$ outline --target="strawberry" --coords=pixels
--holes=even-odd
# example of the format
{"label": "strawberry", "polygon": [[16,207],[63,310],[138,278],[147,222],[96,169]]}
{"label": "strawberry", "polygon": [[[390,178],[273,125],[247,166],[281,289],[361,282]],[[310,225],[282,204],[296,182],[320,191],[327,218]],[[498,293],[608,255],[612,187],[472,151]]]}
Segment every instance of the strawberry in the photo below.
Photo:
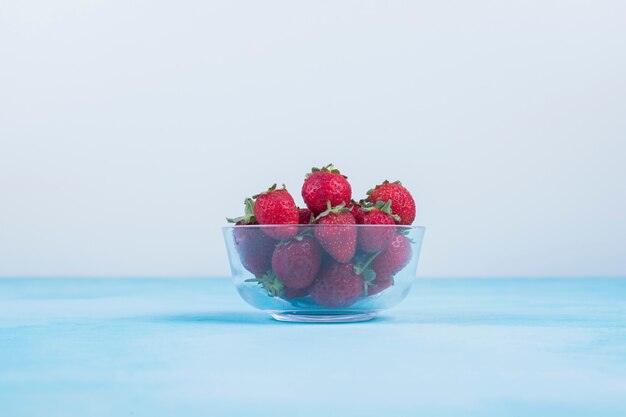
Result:
{"label": "strawberry", "polygon": [[378,201],[375,205],[362,208],[362,225],[376,225],[372,227],[365,226],[360,228],[358,240],[359,246],[365,252],[371,253],[383,250],[389,245],[395,234],[395,227],[384,227],[379,225],[395,225],[399,217],[391,213],[391,202],[390,200],[385,203]]}
{"label": "strawberry", "polygon": [[312,223],[313,217],[311,211],[307,208],[298,208],[299,218],[299,224],[307,225],[308,224]]}
{"label": "strawberry", "polygon": [[336,207],[331,207],[328,201],[326,211],[322,212],[315,220],[316,226],[314,229],[315,236],[325,250],[330,255],[337,261],[343,263],[349,262],[356,252],[357,236],[358,232],[356,227],[353,226],[356,224],[354,217],[349,210],[345,208],[343,203]]}
{"label": "strawberry", "polygon": [[341,263],[333,262],[322,270],[313,284],[310,291],[311,296],[318,304],[329,307],[345,307],[351,304],[364,294],[364,282],[363,277],[355,272],[355,266],[351,263]]}
{"label": "strawberry", "polygon": [[271,261],[272,269],[284,286],[293,289],[303,289],[309,286],[315,279],[320,267],[321,261],[322,251],[318,242],[313,238],[308,236],[304,236],[276,246]]}
{"label": "strawberry", "polygon": [[309,293],[309,288],[297,289],[293,289],[288,287],[284,287],[283,295],[280,297],[286,300],[290,300],[298,298],[306,297]]}
{"label": "strawberry", "polygon": [[393,214],[399,215],[400,219],[399,224],[406,225],[412,224],[415,218],[416,211],[414,199],[406,188],[398,181],[391,183],[389,181],[385,181],[368,192],[368,201],[375,203],[378,201],[386,202],[391,200]]}
{"label": "strawberry", "polygon": [[307,174],[302,189],[302,196],[306,205],[310,209],[315,217],[326,210],[327,204],[330,201],[331,206],[335,207],[341,204],[350,204],[352,191],[349,183],[346,177],[340,174],[339,170],[334,169],[332,163],[322,168],[312,168],[311,173]]}
{"label": "strawberry", "polygon": [[260,228],[244,227],[235,227],[233,231],[234,245],[239,254],[241,265],[256,276],[263,275],[270,269],[271,265],[272,254],[274,251],[275,240],[265,233]]}
{"label": "strawberry", "polygon": [[[235,227],[233,230],[233,237],[234,245],[239,255],[241,263],[245,268],[256,276],[264,275],[270,269],[272,256],[274,249],[275,241],[269,236],[261,231],[260,228],[248,227]],[[227,220],[237,226],[255,225],[258,224],[253,213],[254,200],[247,198],[244,203],[245,205],[245,212],[244,216]]]}
{"label": "strawberry", "polygon": [[411,245],[409,239],[401,233],[396,232],[388,247],[375,258],[371,264],[371,269],[375,272],[377,277],[391,277],[403,268],[410,262],[412,255]]}
{"label": "strawberry", "polygon": [[[293,198],[285,188],[280,189],[276,189],[276,183],[265,192],[253,197],[257,199],[254,204],[254,214],[259,224],[266,225],[298,224],[299,218],[299,213]],[[269,227],[262,230],[272,237],[280,240],[292,238],[298,231],[297,227]]]}
{"label": "strawberry", "polygon": [[346,208],[348,208],[353,215],[357,224],[362,224],[363,222],[363,217],[362,202],[357,202],[353,200],[347,205],[346,204]]}

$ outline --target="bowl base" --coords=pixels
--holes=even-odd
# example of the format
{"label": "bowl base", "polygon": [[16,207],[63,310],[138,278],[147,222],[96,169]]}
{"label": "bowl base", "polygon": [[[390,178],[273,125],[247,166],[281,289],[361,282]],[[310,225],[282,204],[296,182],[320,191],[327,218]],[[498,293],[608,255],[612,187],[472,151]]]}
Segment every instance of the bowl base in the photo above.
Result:
{"label": "bowl base", "polygon": [[359,322],[371,320],[376,316],[375,312],[334,313],[330,312],[326,312],[322,313],[313,311],[309,312],[305,311],[290,311],[285,312],[274,312],[270,313],[275,320],[287,322],[325,323],[342,323]]}

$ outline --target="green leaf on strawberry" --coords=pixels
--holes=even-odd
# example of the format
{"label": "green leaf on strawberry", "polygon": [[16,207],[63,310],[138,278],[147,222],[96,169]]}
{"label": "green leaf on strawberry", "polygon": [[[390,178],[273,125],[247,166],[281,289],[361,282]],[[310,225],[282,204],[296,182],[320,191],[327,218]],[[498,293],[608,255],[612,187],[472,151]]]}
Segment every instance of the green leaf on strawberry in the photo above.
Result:
{"label": "green leaf on strawberry", "polygon": [[251,198],[246,198],[244,201],[244,215],[239,217],[233,218],[225,218],[229,223],[244,224],[255,224],[257,223],[256,219],[254,215],[254,200]]}
{"label": "green leaf on strawberry", "polygon": [[269,270],[266,274],[253,278],[245,280],[245,282],[254,282],[260,285],[267,292],[269,296],[274,297],[281,297],[284,293],[284,286],[278,278],[273,272],[274,271]]}

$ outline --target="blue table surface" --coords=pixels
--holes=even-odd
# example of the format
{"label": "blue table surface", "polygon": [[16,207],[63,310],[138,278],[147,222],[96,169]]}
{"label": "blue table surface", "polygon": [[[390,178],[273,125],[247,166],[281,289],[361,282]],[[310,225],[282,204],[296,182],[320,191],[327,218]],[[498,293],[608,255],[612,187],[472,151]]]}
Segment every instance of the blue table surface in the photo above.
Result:
{"label": "blue table surface", "polygon": [[299,324],[278,322],[244,304],[227,279],[0,279],[0,416],[276,416],[414,416],[626,416],[626,279],[498,279],[418,280],[406,301],[371,322],[347,324]]}

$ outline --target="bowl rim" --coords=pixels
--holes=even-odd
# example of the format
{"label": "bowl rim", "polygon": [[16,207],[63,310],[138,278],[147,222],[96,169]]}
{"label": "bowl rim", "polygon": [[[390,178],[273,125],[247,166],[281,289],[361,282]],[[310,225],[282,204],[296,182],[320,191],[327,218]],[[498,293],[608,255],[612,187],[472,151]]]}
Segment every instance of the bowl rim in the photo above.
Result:
{"label": "bowl rim", "polygon": [[272,228],[274,229],[299,227],[297,228],[312,227],[354,227],[358,228],[363,227],[372,228],[370,227],[381,228],[400,228],[404,230],[420,230],[424,231],[427,227],[418,225],[396,225],[398,224],[391,225],[375,224],[371,225],[361,224],[265,224],[243,225],[236,225],[221,226],[223,230],[238,229],[244,228],[255,229]]}

